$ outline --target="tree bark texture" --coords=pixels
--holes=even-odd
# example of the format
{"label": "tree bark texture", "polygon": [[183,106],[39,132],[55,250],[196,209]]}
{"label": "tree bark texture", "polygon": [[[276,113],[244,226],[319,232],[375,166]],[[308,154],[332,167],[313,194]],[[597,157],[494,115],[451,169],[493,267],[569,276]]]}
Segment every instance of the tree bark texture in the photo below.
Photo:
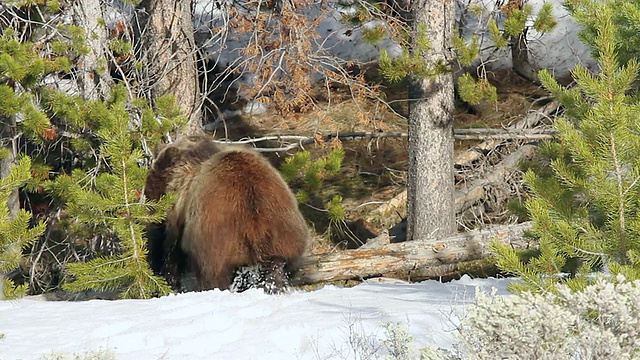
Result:
{"label": "tree bark texture", "polygon": [[138,18],[136,32],[142,53],[142,59],[146,67],[144,79],[148,82],[152,98],[159,96],[170,94],[175,96],[177,103],[189,120],[186,134],[195,134],[202,131],[202,118],[200,110],[200,97],[198,77],[196,63],[196,49],[191,11],[191,1],[185,0],[144,0],[136,7]]}
{"label": "tree bark texture", "polygon": [[368,248],[365,244],[365,248],[309,256],[304,259],[294,279],[294,283],[309,284],[326,281],[357,279],[359,280],[382,276],[407,279],[413,281],[417,281],[449,275],[463,267],[462,263],[479,261],[493,257],[489,244],[493,241],[498,241],[519,250],[531,248],[531,239],[524,237],[524,232],[532,227],[530,222],[521,224],[493,226],[489,228],[448,237],[442,237],[435,239],[419,239],[398,243],[390,243],[387,235],[387,245]]}
{"label": "tree bark texture", "polygon": [[[442,237],[454,234],[456,230],[454,207],[453,135],[454,86],[452,73],[448,72],[428,78],[414,78],[409,88],[410,108],[409,120],[408,205],[407,232],[408,239],[424,239],[430,236]],[[414,39],[423,26],[426,26],[427,37],[431,43],[431,49],[427,50],[423,56],[427,67],[432,68],[440,61],[447,62],[450,57],[450,38],[453,32],[455,7],[453,0],[419,0],[413,3]]]}
{"label": "tree bark texture", "polygon": [[112,83],[112,80],[107,67],[107,62],[106,52],[108,48],[108,30],[104,24],[100,24],[99,19],[104,19],[105,15],[101,6],[101,0],[77,0],[73,6],[73,11],[74,23],[85,30],[86,44],[89,49],[89,53],[83,56],[78,63],[78,85],[84,97],[89,100],[105,99],[109,96]]}

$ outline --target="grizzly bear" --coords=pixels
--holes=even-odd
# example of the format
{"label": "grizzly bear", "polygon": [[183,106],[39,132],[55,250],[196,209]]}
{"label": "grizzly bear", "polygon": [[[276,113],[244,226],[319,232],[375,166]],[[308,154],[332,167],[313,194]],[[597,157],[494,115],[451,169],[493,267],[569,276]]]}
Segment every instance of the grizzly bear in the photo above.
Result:
{"label": "grizzly bear", "polygon": [[153,269],[165,276],[174,288],[180,288],[180,277],[189,265],[195,271],[200,289],[229,289],[234,271],[243,266],[259,265],[267,273],[266,277],[277,290],[286,283],[286,275],[295,270],[305,250],[309,235],[309,231],[298,207],[296,199],[279,173],[263,156],[250,149],[215,143],[203,136],[188,136],[160,148],[146,180],[145,197],[156,200],[168,192],[178,193],[176,203],[169,212],[163,228],[151,228],[149,235],[150,262]]}

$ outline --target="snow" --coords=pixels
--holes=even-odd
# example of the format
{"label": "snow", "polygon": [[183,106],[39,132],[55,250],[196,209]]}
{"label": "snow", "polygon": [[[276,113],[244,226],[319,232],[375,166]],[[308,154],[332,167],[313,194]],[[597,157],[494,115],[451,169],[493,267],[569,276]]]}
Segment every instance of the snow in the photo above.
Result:
{"label": "snow", "polygon": [[[530,61],[541,68],[547,69],[558,78],[566,78],[570,76],[570,71],[574,69],[577,64],[581,64],[595,71],[596,63],[591,54],[591,50],[579,40],[578,35],[581,27],[570,15],[563,5],[564,0],[528,0],[527,3],[533,7],[533,14],[537,14],[545,2],[553,6],[553,14],[557,24],[553,30],[547,33],[538,33],[533,27],[533,21],[528,21],[527,25],[529,29],[526,35]],[[456,20],[462,24],[461,28],[463,36],[468,42],[473,34],[480,34],[481,59],[489,64],[489,69],[496,70],[510,68],[512,65],[510,48],[495,49],[492,42],[486,25],[488,21],[487,15],[496,11],[497,2],[493,0],[458,0]],[[483,10],[484,16],[480,19],[465,10],[470,4],[479,4]],[[503,26],[504,16],[498,16],[497,20],[499,27]]]}
{"label": "snow", "polygon": [[[563,6],[563,0],[528,0],[536,15],[544,3],[551,3],[557,24],[556,28],[545,34],[538,33],[531,27],[527,34],[527,42],[530,53],[530,61],[542,68],[548,69],[559,78],[567,77],[576,64],[580,63],[595,70],[595,62],[588,47],[582,44],[578,38],[580,27]],[[313,2],[305,11],[311,19],[317,17],[324,9],[328,11],[315,29],[320,36],[317,46],[324,48],[329,54],[346,61],[355,60],[366,62],[379,59],[380,50],[385,49],[391,57],[401,55],[401,48],[388,37],[374,45],[365,43],[362,39],[363,31],[370,27],[384,24],[374,21],[355,28],[340,21],[342,13],[349,12],[349,7],[337,7],[333,1],[328,3]],[[194,28],[198,34],[199,44],[211,60],[215,59],[217,64],[224,66],[239,63],[242,56],[239,50],[247,46],[250,35],[238,36],[232,31],[224,30],[229,21],[227,11],[234,3],[229,0],[195,0],[193,14]],[[482,52],[481,56],[482,60],[488,62],[491,70],[511,68],[510,49],[494,49],[486,25],[488,15],[497,11],[496,7],[502,4],[493,0],[457,0],[456,17],[456,25],[460,27],[464,37],[469,41],[474,33],[480,35]],[[117,20],[130,22],[133,15],[131,7],[118,0],[109,0],[105,20],[111,29]],[[483,10],[483,16],[479,19],[467,10],[471,4],[479,5]],[[502,25],[505,16],[498,15],[498,25]],[[244,81],[250,81],[251,76],[247,73]],[[532,20],[527,25],[532,26]]]}
{"label": "snow", "polygon": [[[527,34],[527,42],[530,54],[530,61],[542,68],[546,68],[560,78],[568,77],[571,70],[579,63],[591,68],[595,67],[589,48],[580,42],[578,35],[580,27],[564,8],[562,0],[528,0],[527,3],[531,5],[536,15],[544,3],[551,3],[557,24],[556,28],[545,34],[538,33],[532,27],[533,21],[527,22],[530,29]],[[342,13],[350,11],[348,7],[337,7],[330,1],[329,12],[323,19],[315,30],[320,36],[321,43],[316,45],[325,49],[330,54],[340,59],[366,62],[379,59],[380,50],[386,50],[391,57],[399,56],[402,52],[401,48],[389,37],[374,45],[363,42],[362,36],[365,29],[375,26],[386,26],[377,20],[365,24],[361,27],[352,27],[340,21]],[[215,58],[221,66],[227,66],[237,61],[241,54],[239,50],[247,46],[249,35],[237,38],[222,36],[211,29],[222,29],[228,20],[223,9],[232,4],[218,0],[197,0],[194,12],[194,26],[197,32],[204,34],[210,33],[203,45],[210,58]],[[456,25],[460,27],[464,37],[469,41],[474,33],[480,35],[482,52],[481,59],[489,64],[489,69],[498,70],[512,67],[510,49],[495,49],[488,33],[487,25],[488,15],[497,11],[497,2],[493,0],[457,0]],[[328,6],[324,3],[314,3],[308,12],[309,18],[315,18]],[[476,4],[482,7],[484,15],[479,19],[466,10],[471,4]],[[498,23],[501,27],[505,17],[498,15]],[[224,37],[227,41],[218,41]]]}
{"label": "snow", "polygon": [[[384,326],[388,323],[399,324],[413,336],[415,350],[428,346],[450,349],[454,340],[454,328],[464,311],[464,305],[473,302],[477,289],[489,293],[495,288],[498,294],[506,294],[506,285],[514,279],[473,279],[466,277],[447,283],[428,281],[418,283],[383,283],[373,279],[351,288],[328,286],[310,292],[296,291],[280,295],[269,295],[254,289],[239,293],[218,290],[185,293],[147,300],[93,300],[82,302],[49,302],[28,298],[0,303],[0,350],[0,359],[37,359],[54,354],[80,354],[88,351],[109,350],[119,359],[348,359],[358,358],[349,339],[364,339],[371,344],[380,344],[384,337]],[[381,359],[385,353],[377,353]]]}

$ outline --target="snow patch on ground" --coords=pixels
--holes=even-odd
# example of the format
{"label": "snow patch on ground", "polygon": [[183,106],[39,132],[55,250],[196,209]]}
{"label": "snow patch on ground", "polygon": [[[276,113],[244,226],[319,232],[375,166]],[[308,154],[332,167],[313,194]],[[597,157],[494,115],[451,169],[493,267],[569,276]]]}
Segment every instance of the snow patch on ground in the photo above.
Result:
{"label": "snow patch on ground", "polygon": [[0,333],[6,335],[0,341],[0,359],[37,359],[52,352],[74,354],[91,350],[110,349],[121,359],[323,359],[349,353],[352,347],[349,340],[356,335],[379,343],[386,323],[400,323],[414,337],[416,349],[427,346],[451,348],[454,330],[465,304],[472,303],[477,290],[489,292],[495,287],[499,294],[506,294],[506,286],[513,279],[471,279],[466,275],[461,280],[444,283],[433,281],[411,284],[388,284],[372,281],[350,288],[327,286],[312,292],[297,291],[281,295],[268,295],[259,290],[250,290],[240,293],[216,290],[178,294],[149,300],[92,300],[84,302],[47,302],[28,298],[15,301],[0,301]]}

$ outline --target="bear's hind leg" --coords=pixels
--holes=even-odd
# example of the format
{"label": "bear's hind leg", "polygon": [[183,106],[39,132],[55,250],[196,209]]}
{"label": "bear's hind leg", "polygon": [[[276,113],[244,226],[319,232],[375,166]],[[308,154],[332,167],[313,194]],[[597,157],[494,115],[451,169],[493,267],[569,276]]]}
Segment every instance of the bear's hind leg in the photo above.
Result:
{"label": "bear's hind leg", "polygon": [[267,294],[280,294],[285,292],[289,286],[289,275],[286,269],[286,263],[284,259],[276,259],[261,263],[260,266],[263,279],[261,286]]}
{"label": "bear's hind leg", "polygon": [[164,242],[166,238],[165,223],[149,223],[146,228],[148,260],[150,267],[156,275],[161,275],[164,261]]}
{"label": "bear's hind leg", "polygon": [[232,292],[240,293],[252,288],[256,288],[260,287],[260,283],[264,277],[262,271],[262,267],[259,265],[244,265],[246,266],[241,266],[236,269],[233,275],[233,279],[230,288]]}
{"label": "bear's hind leg", "polygon": [[166,229],[165,240],[163,246],[163,252],[164,256],[163,260],[162,273],[169,284],[175,291],[181,291],[182,289],[181,276],[186,273],[188,262],[188,256],[182,249],[181,244],[183,231],[182,227],[170,222],[168,222]]}
{"label": "bear's hind leg", "polygon": [[176,291],[180,291],[182,286],[181,279],[182,275],[185,274],[187,267],[187,255],[177,246],[168,251],[165,257],[162,272],[169,285]]}
{"label": "bear's hind leg", "polygon": [[280,294],[286,292],[289,284],[288,274],[285,268],[286,264],[284,260],[279,260],[265,261],[255,265],[247,265],[239,267],[234,273],[233,279],[230,290],[239,293],[252,288],[257,288],[261,289],[268,294]]}

